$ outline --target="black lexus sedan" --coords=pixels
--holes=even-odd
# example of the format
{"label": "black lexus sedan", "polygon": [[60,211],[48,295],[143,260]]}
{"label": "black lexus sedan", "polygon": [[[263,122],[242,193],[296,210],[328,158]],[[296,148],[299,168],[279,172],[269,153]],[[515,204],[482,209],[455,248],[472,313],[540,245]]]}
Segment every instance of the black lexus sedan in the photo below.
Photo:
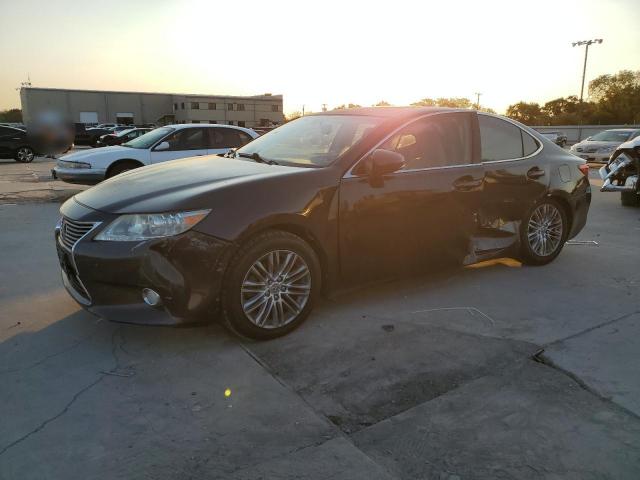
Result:
{"label": "black lexus sedan", "polygon": [[224,318],[232,329],[246,336],[263,339],[282,335],[302,324],[322,292],[386,276],[397,276],[440,267],[443,260],[467,264],[501,256],[516,256],[531,265],[543,265],[555,259],[566,241],[584,228],[591,197],[586,162],[566,152],[530,128],[505,118],[467,110],[427,108],[364,108],[310,115],[286,124],[245,145],[226,158],[213,156],[183,159],[137,169],[115,177],[73,197],[60,207],[62,216],[55,235],[64,284],[73,298],[93,313],[112,320],[153,324],[174,324],[208,316]]}

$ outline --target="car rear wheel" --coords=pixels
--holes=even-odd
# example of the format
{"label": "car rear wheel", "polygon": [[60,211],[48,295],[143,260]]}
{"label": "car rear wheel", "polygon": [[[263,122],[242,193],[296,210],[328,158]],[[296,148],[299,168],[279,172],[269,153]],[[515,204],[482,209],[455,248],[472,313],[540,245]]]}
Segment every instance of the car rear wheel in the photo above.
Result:
{"label": "car rear wheel", "polygon": [[555,259],[562,249],[568,234],[567,228],[568,224],[566,212],[559,203],[551,199],[546,199],[531,208],[523,220],[520,231],[521,241],[521,253],[523,262],[532,265],[544,265]]}
{"label": "car rear wheel", "polygon": [[24,146],[17,149],[15,155],[15,160],[22,163],[29,163],[33,161],[35,157],[35,153],[32,148],[27,146]]}
{"label": "car rear wheel", "polygon": [[296,235],[281,231],[270,231],[259,235],[240,248],[230,263],[231,267],[225,279],[222,299],[225,316],[229,326],[238,333],[254,339],[269,339],[284,335],[296,328],[307,318],[319,293],[321,279],[319,262],[316,254],[309,244]]}
{"label": "car rear wheel", "polygon": [[640,193],[636,192],[621,192],[621,204],[624,206],[631,206],[633,207],[640,206]]}

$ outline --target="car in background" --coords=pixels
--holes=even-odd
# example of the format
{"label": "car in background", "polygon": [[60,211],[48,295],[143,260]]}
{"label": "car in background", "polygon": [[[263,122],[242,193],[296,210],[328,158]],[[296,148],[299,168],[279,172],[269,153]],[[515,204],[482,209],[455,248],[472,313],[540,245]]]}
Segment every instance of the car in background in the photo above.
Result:
{"label": "car in background", "polygon": [[106,319],[147,324],[172,324],[222,316],[233,331],[262,340],[287,334],[303,322],[322,293],[386,277],[406,276],[423,271],[435,271],[446,259],[463,265],[512,255],[531,265],[546,265],[559,255],[566,241],[579,233],[585,225],[591,196],[586,162],[561,149],[532,129],[506,118],[463,109],[391,107],[352,109],[302,116],[260,137],[225,157],[192,158],[143,168],[111,179],[64,202],[55,236],[63,283],[72,297],[86,309]]}
{"label": "car in background", "polygon": [[564,132],[556,131],[551,132],[540,132],[542,136],[550,140],[560,147],[564,147],[567,142],[567,136]]}
{"label": "car in background", "polygon": [[95,147],[101,136],[107,134],[113,133],[112,130],[107,128],[90,127],[84,129],[80,128],[76,128],[74,140],[74,145],[86,146],[90,146]]}
{"label": "car in background", "polygon": [[20,163],[28,163],[32,162],[38,153],[36,148],[30,140],[25,130],[18,128],[7,126],[0,126],[0,158],[11,158]]}
{"label": "car in background", "polygon": [[103,147],[113,145],[120,145],[136,138],[152,130],[151,128],[129,128],[129,129],[118,131],[120,132],[106,134],[101,136],[96,145],[96,147]]}
{"label": "car in background", "polygon": [[632,140],[640,135],[640,129],[625,128],[621,129],[615,129],[605,130],[594,135],[572,146],[570,150],[573,154],[590,162],[607,163],[613,152],[623,143]]}
{"label": "car in background", "polygon": [[121,145],[104,147],[97,150],[85,150],[61,156],[52,172],[53,176],[69,183],[86,184],[95,184],[129,170],[166,161],[190,157],[216,154],[221,155],[246,144],[259,135],[249,128],[210,124],[180,124],[157,128]]}

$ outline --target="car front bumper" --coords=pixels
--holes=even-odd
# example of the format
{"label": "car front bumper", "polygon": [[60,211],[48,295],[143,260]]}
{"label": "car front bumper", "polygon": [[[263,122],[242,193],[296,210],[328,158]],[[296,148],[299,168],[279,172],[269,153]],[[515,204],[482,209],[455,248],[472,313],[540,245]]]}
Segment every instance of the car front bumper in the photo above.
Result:
{"label": "car front bumper", "polygon": [[106,171],[102,169],[95,169],[91,168],[83,169],[63,168],[56,166],[50,171],[54,179],[59,179],[68,183],[90,185],[96,184],[104,180],[105,178]]}
{"label": "car front bumper", "polygon": [[[60,208],[63,215],[74,220],[95,223],[95,227],[70,249],[62,243],[60,228],[56,228],[55,241],[62,272],[63,283],[71,296],[88,311],[108,320],[130,323],[161,325],[174,325],[212,318],[217,310],[223,275],[232,251],[233,244],[199,232],[189,231],[178,236],[138,242],[96,241],[92,239],[117,216],[104,214],[84,207],[71,199]],[[160,295],[160,303],[152,307],[143,300],[143,289],[151,289]]]}

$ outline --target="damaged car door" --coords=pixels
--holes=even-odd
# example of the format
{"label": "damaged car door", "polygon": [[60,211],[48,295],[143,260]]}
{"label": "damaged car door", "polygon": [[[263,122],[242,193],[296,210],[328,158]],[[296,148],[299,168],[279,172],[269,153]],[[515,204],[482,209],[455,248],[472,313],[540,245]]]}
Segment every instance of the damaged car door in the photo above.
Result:
{"label": "damaged car door", "polygon": [[[462,261],[469,251],[470,240],[476,230],[476,211],[483,189],[483,167],[478,161],[479,145],[475,113],[456,112],[424,116],[412,121],[391,133],[344,176],[340,188],[340,225],[339,230],[342,274],[346,278],[359,281],[390,274],[419,270],[445,259]],[[395,157],[380,152],[394,152],[401,162],[389,167]],[[381,158],[387,163],[378,165]]]}
{"label": "damaged car door", "polygon": [[480,225],[480,233],[475,239],[476,260],[512,246],[518,241],[519,226],[528,209],[540,198],[546,194],[550,177],[549,167],[544,157],[540,155],[541,145],[534,137],[513,123],[496,117],[479,113],[478,118],[481,146],[481,157],[485,175],[485,185],[479,221]]}

